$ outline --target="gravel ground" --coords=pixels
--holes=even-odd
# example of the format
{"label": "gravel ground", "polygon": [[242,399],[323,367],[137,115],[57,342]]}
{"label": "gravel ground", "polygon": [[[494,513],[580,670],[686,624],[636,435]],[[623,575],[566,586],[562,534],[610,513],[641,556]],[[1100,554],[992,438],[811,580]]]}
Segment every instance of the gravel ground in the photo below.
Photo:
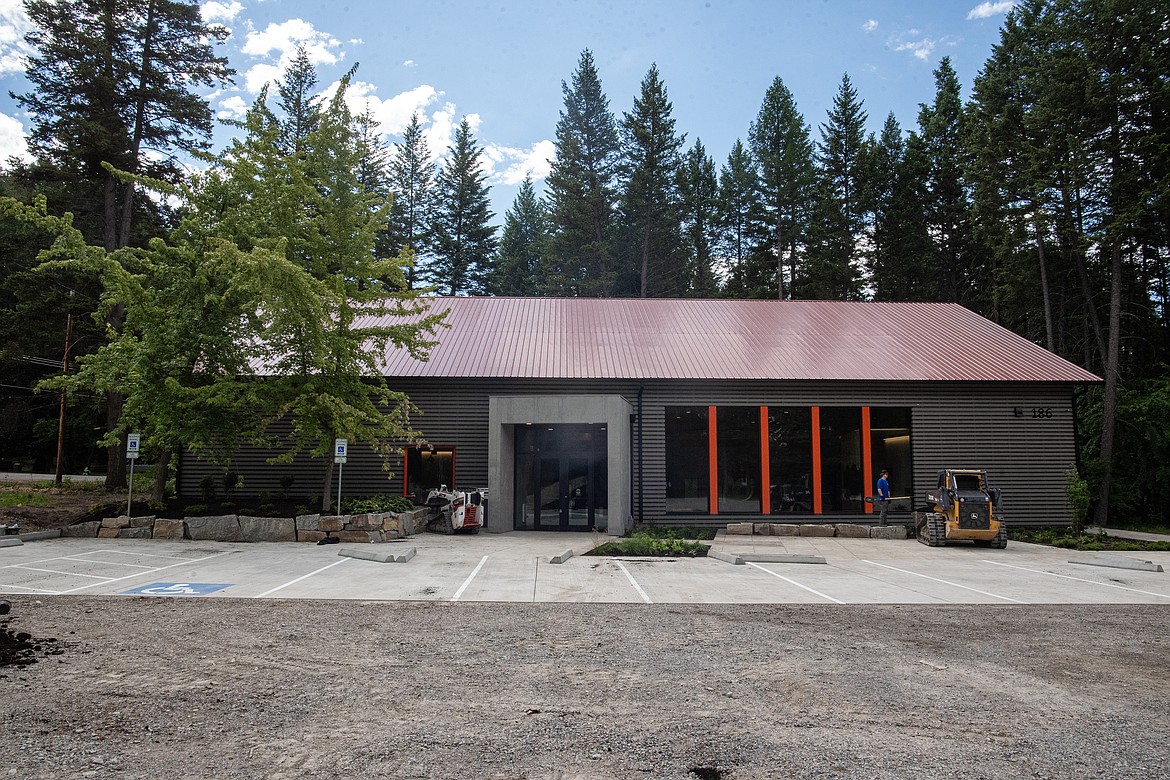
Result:
{"label": "gravel ground", "polygon": [[[10,652],[0,655],[0,778],[445,778],[1123,778],[1164,777],[1170,762],[1170,608],[1137,606],[997,607],[483,604],[9,597],[14,607],[0,638]],[[3,662],[33,654],[37,663]]]}

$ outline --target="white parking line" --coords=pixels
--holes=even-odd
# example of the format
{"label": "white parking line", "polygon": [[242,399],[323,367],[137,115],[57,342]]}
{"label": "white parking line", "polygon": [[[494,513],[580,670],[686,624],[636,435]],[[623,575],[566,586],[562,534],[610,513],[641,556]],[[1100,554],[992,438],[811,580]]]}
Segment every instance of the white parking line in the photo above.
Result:
{"label": "white parking line", "polygon": [[229,554],[234,551],[229,550],[200,558],[186,560],[180,563],[159,567],[145,571],[111,579],[104,583],[94,583],[63,591],[58,592],[59,595],[71,593],[95,587],[99,585],[136,578],[185,565],[196,563]]}
{"label": "white parking line", "polygon": [[1105,583],[1092,580],[1035,569],[989,560],[983,560],[982,562],[994,565],[1017,569],[1035,573],[1097,585],[1163,598],[1170,599],[1170,595],[1142,590],[1109,583]]}
{"label": "white parking line", "polygon": [[475,578],[490,556],[485,555],[473,571],[456,592],[450,600],[453,602],[458,601],[464,592]]}
{"label": "white parking line", "polygon": [[11,568],[48,573],[70,576],[74,576],[94,579],[107,580],[111,580],[115,578],[105,576],[84,574],[75,572],[62,571],[21,565],[13,565]]}
{"label": "white parking line", "polygon": [[252,598],[262,598],[306,579],[328,569],[346,562],[350,558],[342,558],[342,559],[319,569],[309,573],[257,595]]}
{"label": "white parking line", "polygon": [[11,584],[0,583],[0,589],[16,588],[34,593],[38,593],[50,595],[59,595],[59,592],[34,588],[28,586]]}
{"label": "white parking line", "polygon": [[785,576],[781,575],[754,562],[746,561],[747,564],[800,588],[837,604],[843,604],[848,603],[827,595],[793,580]]}
{"label": "white parking line", "polygon": [[862,560],[862,562],[889,569],[914,576],[945,584],[958,588],[971,591],[976,593],[1010,602],[1024,604],[1025,602],[974,588],[938,578],[899,568],[867,560]]}
{"label": "white parking line", "polygon": [[653,603],[651,599],[636,581],[632,575],[620,560],[614,560],[614,562],[622,571],[646,604],[650,604]]}

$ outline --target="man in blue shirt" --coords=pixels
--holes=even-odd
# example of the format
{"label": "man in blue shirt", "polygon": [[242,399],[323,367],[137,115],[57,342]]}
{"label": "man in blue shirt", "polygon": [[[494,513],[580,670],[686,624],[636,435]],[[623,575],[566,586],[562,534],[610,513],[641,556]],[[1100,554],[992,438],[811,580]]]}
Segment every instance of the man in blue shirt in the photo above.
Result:
{"label": "man in blue shirt", "polygon": [[888,469],[882,469],[879,474],[879,478],[877,482],[877,496],[880,509],[879,526],[886,526],[887,522],[887,515],[890,503],[890,485],[888,479]]}

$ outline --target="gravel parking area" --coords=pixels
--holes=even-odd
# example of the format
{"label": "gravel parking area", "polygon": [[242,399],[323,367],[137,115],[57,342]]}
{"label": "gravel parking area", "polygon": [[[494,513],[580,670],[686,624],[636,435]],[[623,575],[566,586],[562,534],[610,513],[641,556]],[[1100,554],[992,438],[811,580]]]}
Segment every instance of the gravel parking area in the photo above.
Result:
{"label": "gravel parking area", "polygon": [[0,776],[27,778],[433,778],[1125,778],[1160,777],[1169,763],[1170,607],[1142,605],[741,605],[541,604],[8,596],[14,606],[2,636],[11,645],[19,634],[37,664],[0,667]]}

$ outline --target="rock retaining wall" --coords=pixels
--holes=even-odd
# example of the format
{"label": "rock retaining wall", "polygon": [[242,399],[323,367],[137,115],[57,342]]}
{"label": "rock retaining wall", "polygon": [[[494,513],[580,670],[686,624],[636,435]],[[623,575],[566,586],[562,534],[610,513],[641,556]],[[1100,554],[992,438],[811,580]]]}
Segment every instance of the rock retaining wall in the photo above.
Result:
{"label": "rock retaining wall", "polygon": [[187,539],[203,541],[265,542],[318,542],[330,538],[349,543],[374,543],[403,538],[424,530],[435,511],[424,507],[409,512],[399,513],[371,513],[343,516],[302,515],[294,518],[282,518],[230,515],[187,517],[176,519],[120,516],[68,526],[62,530],[62,536],[78,537],[158,539]]}
{"label": "rock retaining wall", "polygon": [[753,535],[855,538],[907,539],[908,535],[906,526],[897,524],[884,526],[866,525],[857,523],[813,524],[757,523],[744,522],[727,524],[726,529],[727,535]]}

